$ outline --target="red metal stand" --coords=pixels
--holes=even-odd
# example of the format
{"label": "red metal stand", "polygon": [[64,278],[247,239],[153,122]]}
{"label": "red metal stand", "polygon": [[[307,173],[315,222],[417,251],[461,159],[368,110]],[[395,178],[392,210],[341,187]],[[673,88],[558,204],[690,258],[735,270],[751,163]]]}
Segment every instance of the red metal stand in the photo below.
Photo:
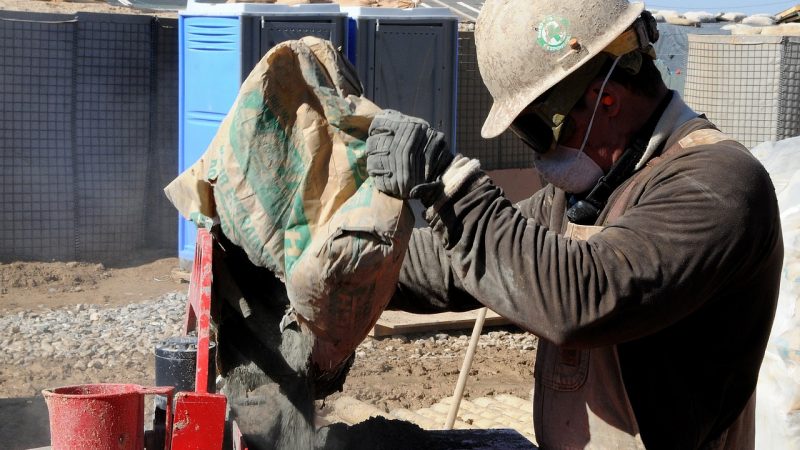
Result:
{"label": "red metal stand", "polygon": [[197,367],[195,379],[195,391],[203,393],[208,392],[207,379],[208,381],[211,292],[212,274],[212,236],[207,230],[202,228],[197,231],[196,249],[190,281],[189,291],[185,317],[184,330],[185,335],[196,329],[198,338],[197,349]]}
{"label": "red metal stand", "polygon": [[210,450],[222,448],[225,423],[226,399],[224,395],[208,393],[210,320],[212,269],[212,236],[207,230],[199,228],[185,318],[184,335],[196,329],[198,338],[195,386],[195,392],[180,392],[175,396],[176,402],[172,432],[172,450]]}

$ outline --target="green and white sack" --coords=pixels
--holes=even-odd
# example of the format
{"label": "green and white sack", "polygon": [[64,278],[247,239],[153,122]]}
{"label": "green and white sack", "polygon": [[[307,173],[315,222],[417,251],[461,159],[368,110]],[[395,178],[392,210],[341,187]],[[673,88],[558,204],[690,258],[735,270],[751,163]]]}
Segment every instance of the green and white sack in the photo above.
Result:
{"label": "green and white sack", "polygon": [[310,37],[280,44],[267,53],[244,82],[234,104],[204,155],[164,190],[182,215],[205,227],[217,216],[224,234],[244,250],[254,264],[272,270],[286,285],[294,313],[303,330],[316,338],[311,360],[321,372],[333,370],[346,360],[376,322],[394,292],[413,224],[413,217],[405,202],[378,192],[366,172],[365,141],[372,118],[380,109],[364,97],[354,70],[328,41]]}

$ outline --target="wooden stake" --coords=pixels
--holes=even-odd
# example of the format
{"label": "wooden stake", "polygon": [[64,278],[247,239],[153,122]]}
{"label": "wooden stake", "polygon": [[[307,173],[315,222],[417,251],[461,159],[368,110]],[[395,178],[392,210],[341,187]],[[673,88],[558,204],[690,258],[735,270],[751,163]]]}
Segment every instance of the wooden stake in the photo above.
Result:
{"label": "wooden stake", "polygon": [[453,402],[445,424],[445,430],[451,430],[455,422],[463,395],[466,382],[471,366],[486,316],[488,308],[485,307],[480,310],[474,325],[470,341],[459,375],[453,397]]}

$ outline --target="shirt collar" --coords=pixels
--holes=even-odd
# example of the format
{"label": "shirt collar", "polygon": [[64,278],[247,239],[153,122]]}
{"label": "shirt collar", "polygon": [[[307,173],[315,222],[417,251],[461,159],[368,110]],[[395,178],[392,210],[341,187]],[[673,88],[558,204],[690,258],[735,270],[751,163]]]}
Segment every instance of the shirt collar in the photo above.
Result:
{"label": "shirt collar", "polygon": [[635,167],[637,171],[642,168],[645,164],[675,131],[679,127],[688,121],[700,116],[694,111],[683,101],[678,92],[673,91],[673,97],[658,122],[645,150],[644,154]]}

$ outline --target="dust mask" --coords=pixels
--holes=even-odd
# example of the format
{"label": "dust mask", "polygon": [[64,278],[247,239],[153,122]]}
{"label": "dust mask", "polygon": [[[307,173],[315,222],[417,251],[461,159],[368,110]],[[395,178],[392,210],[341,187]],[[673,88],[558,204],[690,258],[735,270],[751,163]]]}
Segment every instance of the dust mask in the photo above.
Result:
{"label": "dust mask", "polygon": [[604,174],[602,168],[584,152],[605,87],[613,71],[621,57],[617,57],[613,62],[600,88],[584,138],[579,149],[556,144],[548,151],[544,153],[537,153],[534,158],[534,165],[544,179],[551,184],[569,193],[580,194],[589,191]]}
{"label": "dust mask", "polygon": [[536,169],[546,181],[567,192],[577,194],[585,192],[592,188],[604,173],[600,166],[579,149],[556,144],[556,147],[543,154],[535,154],[533,163]]}

